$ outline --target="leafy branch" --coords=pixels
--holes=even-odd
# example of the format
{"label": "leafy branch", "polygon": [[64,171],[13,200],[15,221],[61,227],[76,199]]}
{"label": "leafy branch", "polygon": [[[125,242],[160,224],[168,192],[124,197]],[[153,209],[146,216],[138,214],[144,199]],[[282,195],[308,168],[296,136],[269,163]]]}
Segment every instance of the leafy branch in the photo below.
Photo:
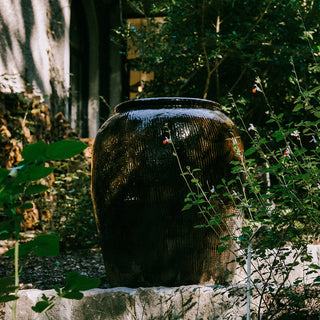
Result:
{"label": "leafy branch", "polygon": [[[14,248],[6,252],[6,255],[14,258],[14,276],[0,279],[0,302],[5,302],[12,301],[12,319],[16,320],[20,270],[19,261],[19,257],[23,257],[32,252],[39,257],[59,255],[59,237],[53,234],[41,234],[33,240],[22,244],[19,243],[20,228],[20,224],[23,219],[23,211],[33,206],[26,200],[27,196],[34,195],[47,190],[49,188],[37,181],[46,177],[53,172],[54,168],[47,165],[51,161],[68,159],[82,152],[87,146],[79,141],[64,140],[48,145],[43,142],[27,145],[22,152],[22,156],[24,160],[20,162],[18,166],[9,170],[0,168],[0,209],[1,207],[0,216],[5,218],[0,224],[0,236],[2,240],[7,239],[14,236]],[[62,298],[79,299],[84,295],[79,291],[87,290],[97,286],[101,280],[97,279],[91,279],[73,272],[68,274],[66,286],[62,290],[56,287],[57,297],[48,298],[44,296],[41,302],[37,303],[33,310],[37,312],[42,313],[52,308],[54,304]]]}

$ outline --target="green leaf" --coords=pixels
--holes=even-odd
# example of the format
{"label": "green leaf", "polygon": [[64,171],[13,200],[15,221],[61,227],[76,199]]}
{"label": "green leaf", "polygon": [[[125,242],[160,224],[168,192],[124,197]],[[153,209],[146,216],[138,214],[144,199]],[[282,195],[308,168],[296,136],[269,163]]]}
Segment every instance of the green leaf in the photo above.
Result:
{"label": "green leaf", "polygon": [[277,119],[282,119],[284,115],[284,113],[279,113],[281,114],[277,115]]}
{"label": "green leaf", "polygon": [[[25,242],[27,243],[20,244],[19,247],[19,257],[23,257],[29,254],[31,250],[31,242]],[[7,256],[13,257],[15,249],[14,248],[9,250],[4,254]]]}
{"label": "green leaf", "polygon": [[[33,253],[40,257],[49,256],[57,256],[59,253],[59,237],[55,235],[51,235],[50,234],[46,235],[41,235],[36,238],[33,240],[19,245],[19,257],[23,257],[27,255],[31,252],[35,252]],[[14,254],[14,249],[11,249],[6,252],[7,257],[8,256],[13,256]]]}
{"label": "green leaf", "polygon": [[6,169],[0,168],[0,183],[4,181],[8,176],[10,172],[10,171]]}
{"label": "green leaf", "polygon": [[193,202],[194,205],[198,205],[202,203],[205,203],[207,201],[203,199],[200,199],[198,200],[193,201]]}
{"label": "green leaf", "polygon": [[16,288],[14,285],[14,276],[7,276],[9,277],[4,277],[0,278],[0,294],[12,292],[14,292]]}
{"label": "green leaf", "polygon": [[79,273],[72,271],[67,274],[66,279],[66,285],[63,289],[64,293],[66,291],[84,291],[92,289],[97,287],[100,283],[100,279],[94,278],[90,278],[84,275],[80,275]]}
{"label": "green leaf", "polygon": [[61,294],[61,290],[57,284],[55,284],[54,287],[54,289],[57,293],[59,296]]}
{"label": "green leaf", "polygon": [[14,285],[14,277],[13,276],[7,277],[0,278],[0,303],[4,303],[10,301],[12,301],[18,299],[18,297],[14,295],[11,294],[9,294],[14,292],[16,288]]}
{"label": "green leaf", "polygon": [[307,149],[305,148],[300,148],[302,149],[298,149],[294,151],[294,155],[297,157],[307,152]]}
{"label": "green leaf", "polygon": [[296,112],[303,108],[303,104],[301,103],[299,103],[294,107],[293,112]]}
{"label": "green leaf", "polygon": [[221,223],[221,219],[213,218],[211,218],[208,224],[208,225],[212,226],[216,225],[220,225]]}
{"label": "green leaf", "polygon": [[49,187],[41,184],[37,185],[30,186],[26,189],[25,194],[28,195],[32,195],[43,192],[49,189]]}
{"label": "green leaf", "polygon": [[316,86],[318,87],[315,87],[309,91],[308,90],[308,94],[313,94],[320,90],[320,86]]}
{"label": "green leaf", "polygon": [[268,144],[269,142],[267,138],[260,138],[259,144],[261,145],[262,144]]}
{"label": "green leaf", "polygon": [[44,234],[46,235],[41,235],[36,238],[32,241],[32,249],[31,249],[36,255],[40,257],[49,256],[57,256],[59,253],[59,240],[60,240],[58,236],[50,234]]}
{"label": "green leaf", "polygon": [[195,225],[194,227],[195,229],[204,228],[208,226],[204,224],[203,224],[201,225]]}
{"label": "green leaf", "polygon": [[219,246],[217,250],[220,254],[221,253],[225,251],[226,249],[227,251],[227,247],[225,246]]}
{"label": "green leaf", "polygon": [[83,295],[84,294],[78,291],[74,290],[72,291],[70,291],[66,293],[62,294],[63,297],[69,299],[73,299],[78,300],[82,299]]}
{"label": "green leaf", "polygon": [[1,222],[0,223],[0,240],[5,240],[11,237],[14,230],[14,223],[12,219],[8,220],[5,221]]}
{"label": "green leaf", "polygon": [[182,209],[182,211],[185,211],[191,209],[193,205],[192,203],[187,203]]}
{"label": "green leaf", "polygon": [[255,147],[252,147],[248,149],[244,152],[244,156],[248,156],[256,152],[257,151]]}
{"label": "green leaf", "polygon": [[0,303],[5,303],[11,301],[17,300],[19,297],[16,296],[11,294],[6,294],[2,296],[0,296]]}
{"label": "green leaf", "polygon": [[0,240],[5,240],[10,238],[12,234],[12,232],[10,232],[7,230],[1,230],[0,228]]}
{"label": "green leaf", "polygon": [[46,309],[50,310],[54,305],[53,304],[50,306],[51,303],[48,301],[43,300],[38,302],[37,301],[36,305],[31,307],[33,311],[38,312],[36,313],[40,313],[42,312]]}
{"label": "green leaf", "polygon": [[304,257],[301,257],[301,261],[311,262],[312,260],[312,256],[308,255]]}
{"label": "green leaf", "polygon": [[25,161],[35,161],[40,160],[38,161],[43,161],[47,160],[46,155],[47,144],[42,141],[32,144],[30,144],[24,147],[23,151],[21,153],[22,156]]}
{"label": "green leaf", "polygon": [[45,167],[44,164],[39,165],[33,164],[29,165],[24,166],[20,171],[19,169],[18,175],[15,179],[15,184],[19,184],[38,180],[47,176],[53,172],[54,168],[50,167]]}
{"label": "green leaf", "polygon": [[318,118],[320,118],[320,111],[314,111],[313,114]]}
{"label": "green leaf", "polygon": [[275,122],[275,120],[274,119],[270,119],[266,121],[267,124]]}
{"label": "green leaf", "polygon": [[26,203],[24,204],[19,208],[23,211],[28,210],[30,209],[33,209],[33,204],[31,203]]}
{"label": "green leaf", "polygon": [[228,181],[227,185],[229,186],[235,183],[236,181],[237,180],[233,179],[229,181]]}
{"label": "green leaf", "polygon": [[276,131],[270,135],[276,138],[276,142],[278,142],[284,139],[285,138],[283,134],[279,131]]}
{"label": "green leaf", "polygon": [[68,159],[80,153],[87,148],[87,145],[79,141],[67,140],[62,140],[48,145],[46,155],[48,159],[55,160],[59,160]]}

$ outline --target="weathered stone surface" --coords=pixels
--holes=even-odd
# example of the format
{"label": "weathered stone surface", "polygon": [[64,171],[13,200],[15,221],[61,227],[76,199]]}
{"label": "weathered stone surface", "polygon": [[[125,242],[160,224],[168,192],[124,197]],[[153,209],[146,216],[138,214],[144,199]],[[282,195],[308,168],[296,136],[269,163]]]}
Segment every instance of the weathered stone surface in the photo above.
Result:
{"label": "weathered stone surface", "polygon": [[[293,284],[295,280],[299,279],[303,279],[303,283],[312,283],[314,279],[320,276],[320,270],[315,270],[314,269],[312,273],[308,273],[308,266],[312,264],[320,266],[320,244],[315,244],[309,245],[307,247],[308,252],[312,258],[312,260],[308,262],[302,262],[298,257],[297,262],[298,260],[299,264],[295,266],[284,283],[289,286]],[[267,259],[256,259],[252,257],[251,273],[252,272],[251,280],[260,279],[263,283],[263,278],[267,278],[271,270],[273,270],[272,263],[276,254],[276,250],[272,251],[267,251],[267,254],[271,256]],[[273,274],[272,279],[277,281],[278,283],[282,283],[284,280],[284,275],[286,272],[286,267],[294,262],[296,258],[296,255],[300,255],[298,251],[290,246],[287,246],[281,250],[288,250],[288,255],[285,260],[282,264],[283,268],[283,273],[279,273],[278,275]],[[246,282],[246,269],[239,267],[238,266],[232,280],[233,284]],[[245,250],[243,250],[242,255],[246,256]],[[257,270],[261,270],[258,273]],[[260,276],[264,274],[263,277]]]}
{"label": "weathered stone surface", "polygon": [[[43,316],[38,320],[88,320],[135,320],[139,319],[148,320],[154,319],[161,320],[181,319],[202,320],[240,320],[246,317],[246,275],[244,270],[239,271],[232,280],[242,283],[228,287],[192,285],[172,288],[166,287],[142,288],[133,289],[127,288],[96,289],[85,292],[83,300],[73,300],[63,299],[53,308],[48,312],[48,316]],[[35,319],[37,315],[31,309],[41,298],[43,293],[49,297],[56,294],[54,290],[20,290],[19,295],[17,320],[28,320]],[[320,275],[319,270],[313,274],[306,274],[304,268],[307,263],[299,265],[295,268],[286,283],[290,286],[297,277],[304,278],[306,283],[312,282],[315,277]],[[320,245],[311,245],[307,247],[313,258],[312,263],[320,265]],[[257,311],[259,299],[253,291],[251,301],[251,312]],[[8,303],[6,309],[6,320],[11,319],[11,311]],[[259,264],[256,260],[251,262],[253,271]],[[293,251],[284,264],[292,262]],[[254,273],[251,280],[257,279]],[[287,250],[293,250],[289,246]]]}
{"label": "weathered stone surface", "polygon": [[[184,286],[175,288],[161,287],[132,289],[128,288],[96,289],[86,292],[82,301],[63,299],[52,309],[48,313],[48,319],[45,315],[40,319],[63,320],[69,320],[73,319],[82,320],[88,319],[92,320],[105,319],[112,320],[161,319],[199,319],[235,319],[242,319],[246,314],[246,289],[243,285],[226,288],[224,287],[200,286],[195,285],[193,286]],[[48,296],[55,294],[53,290],[44,291],[36,290],[25,290],[20,292],[20,298],[18,304],[18,315],[17,319],[25,320],[34,319],[36,315],[31,308],[41,296],[44,293]],[[11,319],[10,310],[8,306],[6,308],[6,319]]]}

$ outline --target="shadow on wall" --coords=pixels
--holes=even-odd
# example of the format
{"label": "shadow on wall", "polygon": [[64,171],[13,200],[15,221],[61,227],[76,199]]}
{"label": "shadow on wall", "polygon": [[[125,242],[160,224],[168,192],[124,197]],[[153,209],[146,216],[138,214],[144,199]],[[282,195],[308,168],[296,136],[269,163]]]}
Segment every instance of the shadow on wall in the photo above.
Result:
{"label": "shadow on wall", "polygon": [[41,92],[46,92],[46,86],[42,72],[39,66],[45,63],[44,58],[46,58],[48,46],[48,37],[55,41],[59,41],[64,36],[65,30],[65,19],[63,14],[63,10],[59,1],[51,0],[46,8],[42,0],[33,1],[29,0],[20,1],[16,0],[14,1],[7,1],[1,5],[0,12],[0,64],[3,68],[0,72],[0,77],[6,75],[14,75],[19,77],[23,80],[25,84],[30,83],[38,87]]}

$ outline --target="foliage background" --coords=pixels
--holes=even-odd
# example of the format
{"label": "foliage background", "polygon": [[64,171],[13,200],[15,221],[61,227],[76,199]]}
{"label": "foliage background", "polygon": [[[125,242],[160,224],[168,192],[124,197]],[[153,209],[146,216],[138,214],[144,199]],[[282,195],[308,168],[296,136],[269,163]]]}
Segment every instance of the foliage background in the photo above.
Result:
{"label": "foliage background", "polygon": [[[30,230],[41,231],[55,231],[61,240],[62,248],[78,248],[92,246],[97,244],[97,233],[90,193],[91,169],[91,146],[93,141],[89,139],[80,139],[78,133],[70,128],[70,125],[61,112],[53,116],[47,105],[41,101],[35,94],[27,93],[8,94],[0,93],[0,166],[7,169],[17,166],[22,159],[21,152],[26,145],[40,141],[51,143],[64,139],[81,140],[89,146],[84,152],[68,160],[54,161],[55,170],[49,177],[41,179],[41,183],[51,187],[43,194],[29,196],[33,207],[24,211],[24,219],[21,223],[22,231]],[[0,208],[1,213],[4,208]]]}
{"label": "foliage background", "polygon": [[[154,2],[152,8],[147,12],[140,1],[127,1],[150,23],[140,28],[125,25],[116,31],[115,41],[123,45],[122,49],[125,54],[129,52],[138,55],[136,59],[129,61],[129,68],[146,72],[154,71],[155,76],[154,80],[144,83],[144,89],[139,97],[158,96],[186,96],[211,99],[222,104],[225,111],[235,118],[239,117],[230,103],[229,94],[231,93],[242,108],[242,114],[247,122],[253,122],[257,125],[264,125],[267,109],[262,96],[255,91],[256,78],[260,77],[270,103],[278,113],[284,112],[286,117],[290,119],[294,116],[292,112],[294,101],[293,97],[296,90],[292,78],[292,62],[294,62],[299,79],[306,87],[317,86],[319,82],[319,67],[314,63],[320,52],[319,18],[320,14],[320,1],[291,0],[287,1],[271,0],[250,0],[246,1],[234,0],[172,0]],[[162,20],[158,21],[149,16],[161,16]],[[303,113],[298,113],[294,117],[303,117]]]}

